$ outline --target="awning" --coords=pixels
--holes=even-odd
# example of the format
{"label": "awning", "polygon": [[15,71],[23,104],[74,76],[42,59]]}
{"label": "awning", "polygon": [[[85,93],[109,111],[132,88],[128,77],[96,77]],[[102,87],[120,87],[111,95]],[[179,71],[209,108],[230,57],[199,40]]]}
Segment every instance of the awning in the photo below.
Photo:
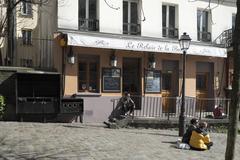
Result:
{"label": "awning", "polygon": [[[178,41],[164,41],[163,39],[145,38],[141,37],[137,38],[131,38],[131,36],[125,37],[127,36],[116,35],[112,36],[112,37],[106,34],[92,34],[94,35],[89,34],[85,34],[69,32],[63,32],[67,34],[68,40],[68,45],[74,46],[89,47],[99,48],[114,49],[124,50],[141,51],[152,52],[161,53],[165,53],[182,54],[182,51],[180,50]],[[227,50],[224,48],[216,47],[209,45],[204,45],[200,43],[192,42],[189,49],[187,52],[188,55],[210,56],[213,57],[227,57]]]}

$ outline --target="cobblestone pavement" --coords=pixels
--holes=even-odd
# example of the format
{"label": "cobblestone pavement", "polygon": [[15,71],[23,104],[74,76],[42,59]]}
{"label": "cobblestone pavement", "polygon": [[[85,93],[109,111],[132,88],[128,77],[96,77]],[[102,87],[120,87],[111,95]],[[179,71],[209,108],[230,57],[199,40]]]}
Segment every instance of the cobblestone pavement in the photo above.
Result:
{"label": "cobblestone pavement", "polygon": [[[110,129],[94,124],[77,124],[35,123],[2,122],[1,122],[0,123],[0,159],[15,159],[19,160],[24,159],[51,159],[96,160],[165,160],[171,159],[178,160],[197,160],[224,159],[226,143],[226,134],[211,133],[211,137],[214,143],[214,145],[212,149],[208,151],[198,151],[177,149],[172,145],[179,137],[177,131],[150,129]],[[236,149],[236,160],[240,155],[240,137],[238,137]]]}

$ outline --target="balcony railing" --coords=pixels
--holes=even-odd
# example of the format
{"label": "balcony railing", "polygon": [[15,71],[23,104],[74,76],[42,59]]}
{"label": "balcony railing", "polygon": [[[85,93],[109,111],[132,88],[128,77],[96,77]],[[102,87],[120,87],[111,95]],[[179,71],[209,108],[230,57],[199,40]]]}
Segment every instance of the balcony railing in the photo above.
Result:
{"label": "balcony railing", "polygon": [[209,32],[198,32],[198,41],[207,42],[211,42],[211,33]]}
{"label": "balcony railing", "polygon": [[213,42],[214,44],[218,46],[227,48],[232,46],[232,40],[233,30],[232,28],[230,29],[226,30],[221,33]]}
{"label": "balcony railing", "polygon": [[99,31],[99,21],[95,19],[88,19],[80,18],[79,21],[79,30],[82,31]]}
{"label": "balcony railing", "polygon": [[134,35],[141,35],[141,25],[140,24],[130,23],[123,23],[123,34]]}
{"label": "balcony railing", "polygon": [[162,32],[163,37],[172,38],[176,38],[177,40],[178,36],[178,29],[176,28],[171,28],[163,27]]}

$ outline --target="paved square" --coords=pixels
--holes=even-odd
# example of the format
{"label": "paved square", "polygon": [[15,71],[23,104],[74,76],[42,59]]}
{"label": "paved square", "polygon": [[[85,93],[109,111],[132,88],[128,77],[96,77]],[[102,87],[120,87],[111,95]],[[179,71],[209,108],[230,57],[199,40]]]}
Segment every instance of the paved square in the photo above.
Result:
{"label": "paved square", "polygon": [[[178,131],[150,129],[109,129],[99,125],[93,124],[83,124],[37,123],[0,122],[0,159],[16,159],[18,160],[33,159],[43,160],[48,159],[58,159],[63,160],[67,159],[80,160],[161,160],[159,159],[166,160],[208,160],[215,159],[223,160],[226,146],[226,134],[214,133],[210,134],[214,145],[212,149],[208,151],[197,151],[176,149],[173,144],[178,138]],[[240,155],[240,137],[238,136],[236,148],[236,160]]]}

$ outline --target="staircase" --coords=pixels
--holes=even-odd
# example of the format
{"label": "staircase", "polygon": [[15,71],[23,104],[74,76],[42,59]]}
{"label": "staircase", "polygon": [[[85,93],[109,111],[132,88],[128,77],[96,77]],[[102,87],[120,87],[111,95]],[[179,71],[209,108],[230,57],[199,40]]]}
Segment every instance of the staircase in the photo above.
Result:
{"label": "staircase", "polygon": [[221,47],[228,48],[232,46],[232,40],[233,30],[232,28],[227,30],[226,30],[221,33],[213,42],[213,44],[215,44],[217,46]]}

